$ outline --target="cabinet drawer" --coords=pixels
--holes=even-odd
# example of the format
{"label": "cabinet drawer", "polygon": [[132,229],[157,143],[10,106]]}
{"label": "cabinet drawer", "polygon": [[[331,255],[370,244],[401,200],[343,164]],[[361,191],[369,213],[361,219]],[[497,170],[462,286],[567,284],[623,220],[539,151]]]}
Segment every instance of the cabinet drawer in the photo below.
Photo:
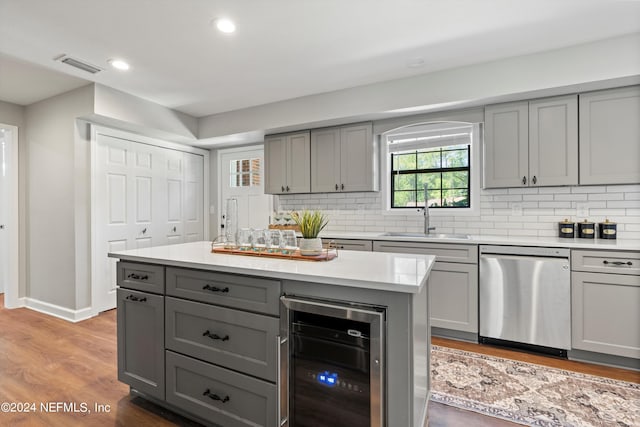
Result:
{"label": "cabinet drawer", "polygon": [[601,251],[579,250],[572,250],[571,255],[571,262],[572,270],[576,271],[595,272],[636,275],[640,275],[640,253],[636,251]]}
{"label": "cabinet drawer", "polygon": [[117,283],[120,287],[160,294],[164,294],[165,283],[164,266],[140,263],[134,263],[121,261],[117,263]]}
{"label": "cabinet drawer", "polygon": [[373,250],[377,252],[408,253],[434,255],[437,257],[437,261],[444,262],[473,263],[478,264],[478,249],[477,245],[437,243],[401,242],[391,241],[373,241]]}
{"label": "cabinet drawer", "polygon": [[272,427],[277,427],[277,390],[276,385],[247,376],[175,353],[166,351],[166,401],[181,409],[213,423],[227,427],[263,426]]}
{"label": "cabinet drawer", "polygon": [[369,240],[361,240],[339,239],[331,239],[328,241],[334,242],[336,247],[340,250],[368,251],[372,251],[373,247],[373,242]]}
{"label": "cabinet drawer", "polygon": [[279,299],[281,286],[280,281],[247,276],[240,276],[214,272],[168,267],[166,271],[166,289],[167,295],[175,296],[210,303],[262,313],[274,315],[279,315]]}
{"label": "cabinet drawer", "polygon": [[279,319],[262,315],[189,301],[167,297],[165,303],[165,344],[167,348],[202,360],[220,365],[274,382],[276,381],[276,338],[279,328]]}

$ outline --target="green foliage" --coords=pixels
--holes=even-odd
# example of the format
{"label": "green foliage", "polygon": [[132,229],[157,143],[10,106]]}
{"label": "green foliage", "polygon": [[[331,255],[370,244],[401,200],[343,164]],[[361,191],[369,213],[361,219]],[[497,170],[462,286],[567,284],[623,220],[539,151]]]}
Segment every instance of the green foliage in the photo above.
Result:
{"label": "green foliage", "polygon": [[319,211],[310,211],[306,210],[301,212],[292,212],[291,217],[296,224],[300,227],[300,231],[303,237],[309,239],[318,237],[318,235],[325,227],[328,223],[328,219],[327,216]]}

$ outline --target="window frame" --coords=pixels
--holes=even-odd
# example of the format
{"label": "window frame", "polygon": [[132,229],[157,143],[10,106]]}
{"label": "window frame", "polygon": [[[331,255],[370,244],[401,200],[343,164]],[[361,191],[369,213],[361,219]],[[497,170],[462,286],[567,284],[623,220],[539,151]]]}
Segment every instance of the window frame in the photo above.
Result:
{"label": "window frame", "polygon": [[[471,125],[471,136],[469,146],[469,191],[470,207],[440,207],[430,209],[430,216],[449,216],[454,214],[461,216],[480,216],[480,195],[481,185],[480,181],[482,136],[483,128],[482,123],[475,123],[447,121],[454,125]],[[380,147],[382,160],[380,164],[382,177],[381,193],[382,213],[386,215],[411,215],[413,211],[421,214],[423,207],[392,207],[393,176],[392,172],[392,153],[389,148],[389,139],[398,139],[398,135],[406,134],[411,131],[415,136],[415,129],[425,128],[436,123],[444,122],[424,122],[407,125],[380,134],[381,142]],[[451,145],[464,145],[451,143]]]}

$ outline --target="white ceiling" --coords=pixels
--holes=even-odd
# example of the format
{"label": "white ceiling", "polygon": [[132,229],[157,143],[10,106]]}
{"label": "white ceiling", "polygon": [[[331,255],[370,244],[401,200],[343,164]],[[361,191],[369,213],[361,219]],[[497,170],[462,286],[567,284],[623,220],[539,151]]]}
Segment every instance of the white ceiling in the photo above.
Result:
{"label": "white ceiling", "polygon": [[[558,48],[640,31],[640,1],[592,0],[247,0],[0,0],[0,100],[25,105],[94,81],[198,117],[297,97],[410,76],[453,67]],[[53,60],[61,54],[67,54],[106,69],[95,75],[90,75]],[[237,32],[230,35],[220,34],[210,24],[213,18],[231,17],[237,23]],[[127,59],[132,67],[127,73],[108,69],[107,60],[116,57]],[[424,61],[422,67],[411,68],[406,65],[417,59]]]}

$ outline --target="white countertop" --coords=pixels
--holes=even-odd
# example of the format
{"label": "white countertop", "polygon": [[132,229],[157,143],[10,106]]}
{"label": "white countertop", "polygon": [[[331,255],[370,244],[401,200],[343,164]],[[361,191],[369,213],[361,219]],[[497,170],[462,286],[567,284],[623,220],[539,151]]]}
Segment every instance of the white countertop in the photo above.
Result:
{"label": "white countertop", "polygon": [[176,245],[162,246],[109,253],[109,257],[130,261],[153,263],[181,267],[292,280],[406,293],[418,293],[424,285],[435,260],[435,256],[429,255],[400,254],[350,251],[340,251],[338,257],[330,261],[305,261],[236,255],[217,254],[211,253],[211,242],[204,241]]}
{"label": "white countertop", "polygon": [[631,250],[640,251],[640,240],[622,239],[614,239],[610,240],[600,239],[593,239],[546,237],[508,236],[478,235],[470,235],[469,239],[449,238],[432,238],[397,236],[385,236],[383,232],[322,232],[321,237],[325,239],[346,239],[411,242],[436,243],[476,244],[552,247],[559,247],[575,249],[614,250]]}

